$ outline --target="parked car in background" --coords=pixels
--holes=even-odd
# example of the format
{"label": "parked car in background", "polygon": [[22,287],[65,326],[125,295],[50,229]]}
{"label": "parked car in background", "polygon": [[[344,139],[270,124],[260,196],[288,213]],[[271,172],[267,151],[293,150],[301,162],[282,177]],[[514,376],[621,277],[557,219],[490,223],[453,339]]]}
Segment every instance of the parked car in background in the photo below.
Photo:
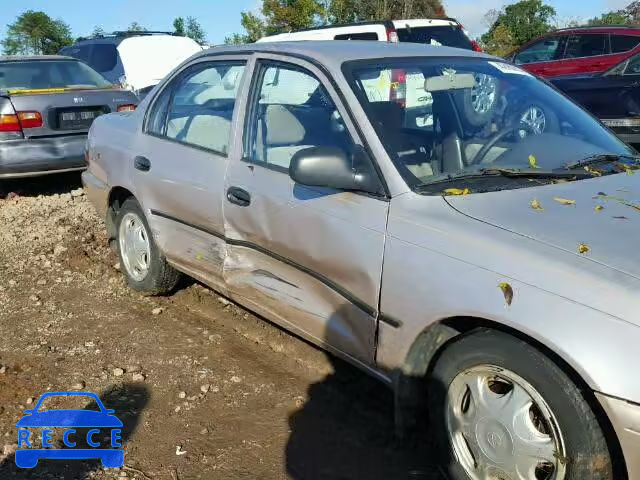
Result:
{"label": "parked car in background", "polygon": [[452,18],[435,18],[431,19],[414,19],[372,22],[364,22],[315,28],[263,37],[257,42],[271,42],[309,40],[363,40],[393,42],[408,42],[432,45],[442,45],[472,50],[481,51],[477,42],[471,39],[460,23]]}
{"label": "parked car in background", "polygon": [[[640,480],[640,382],[628,369],[638,363],[640,260],[634,251],[640,227],[634,196],[640,187],[640,175],[618,174],[640,167],[634,152],[588,113],[535,76],[500,59],[459,49],[403,43],[343,42],[265,43],[209,50],[193,57],[160,84],[133,114],[103,116],[93,123],[88,140],[88,170],[82,174],[88,195],[106,224],[109,240],[118,253],[128,286],[147,295],[167,294],[177,285],[182,271],[202,281],[246,307],[359,366],[394,389],[399,423],[421,426],[430,418],[430,438],[420,443],[440,449],[454,480],[526,478],[530,480],[615,479]],[[428,100],[424,114],[371,83],[407,76]],[[544,105],[545,123],[526,123],[532,106]]]}
{"label": "parked car in background", "polygon": [[534,74],[549,78],[567,75],[598,73],[604,72],[630,57],[640,52],[640,28],[631,26],[599,26],[562,29],[551,32],[526,44],[508,57],[515,64]]}
{"label": "parked car in background", "polygon": [[73,58],[60,56],[41,56],[29,57],[0,57],[0,178],[22,177],[85,169],[84,155],[87,133],[94,119],[105,113],[134,110],[138,101],[135,95],[114,85],[86,64]]}
{"label": "parked car in background", "polygon": [[77,58],[85,62],[113,83],[118,83],[143,97],[165,76],[186,59],[195,53],[202,51],[202,47],[191,38],[173,35],[169,32],[160,32],[147,31],[143,32],[119,32],[83,39],[71,46],[62,48],[60,54]]}
{"label": "parked car in background", "polygon": [[587,74],[559,77],[551,80],[554,85],[565,93],[578,103],[582,105],[611,129],[625,142],[636,145],[640,145],[640,53],[628,58],[607,72],[600,74]]}

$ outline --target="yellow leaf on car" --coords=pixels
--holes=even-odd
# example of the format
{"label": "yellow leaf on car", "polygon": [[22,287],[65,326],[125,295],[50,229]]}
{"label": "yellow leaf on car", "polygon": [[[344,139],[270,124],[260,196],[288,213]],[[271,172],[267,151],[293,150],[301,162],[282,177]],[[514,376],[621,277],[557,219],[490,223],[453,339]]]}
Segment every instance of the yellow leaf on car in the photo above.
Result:
{"label": "yellow leaf on car", "polygon": [[578,252],[581,254],[585,254],[589,252],[590,250],[589,246],[583,243],[580,243],[578,247]]}
{"label": "yellow leaf on car", "polygon": [[506,303],[509,307],[512,303],[514,294],[513,289],[509,283],[503,282],[499,284],[499,288],[502,290],[505,300]]}
{"label": "yellow leaf on car", "polygon": [[537,199],[535,199],[531,201],[530,205],[532,209],[537,210],[543,210],[543,209],[540,203]]}
{"label": "yellow leaf on car", "polygon": [[554,197],[554,199],[555,201],[564,205],[575,205],[577,201],[573,200],[560,197]]}
{"label": "yellow leaf on car", "polygon": [[537,160],[535,156],[533,155],[529,155],[528,160],[531,167],[531,168],[536,169],[540,168],[537,163]]}
{"label": "yellow leaf on car", "polygon": [[471,193],[470,189],[467,188],[463,189],[454,188],[451,188],[444,190],[444,194],[447,195],[457,196],[462,195],[467,195]]}
{"label": "yellow leaf on car", "polygon": [[601,205],[596,205],[594,208],[595,211],[598,212],[602,211],[605,208]]}
{"label": "yellow leaf on car", "polygon": [[585,166],[584,169],[589,173],[595,176],[602,176],[603,172],[603,171],[593,168],[589,166]]}

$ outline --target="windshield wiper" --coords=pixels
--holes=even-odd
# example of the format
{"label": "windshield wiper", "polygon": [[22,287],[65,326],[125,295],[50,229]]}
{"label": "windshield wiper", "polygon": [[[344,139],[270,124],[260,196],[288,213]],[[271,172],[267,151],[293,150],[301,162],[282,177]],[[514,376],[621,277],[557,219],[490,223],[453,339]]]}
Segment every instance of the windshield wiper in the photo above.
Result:
{"label": "windshield wiper", "polygon": [[608,163],[617,162],[622,159],[629,160],[636,162],[640,162],[640,155],[624,154],[614,154],[610,153],[608,154],[595,154],[576,162],[570,163],[564,166],[568,170],[573,170],[591,166],[592,165],[602,163]]}
{"label": "windshield wiper", "polygon": [[532,169],[492,168],[481,169],[453,174],[448,174],[424,183],[417,188],[427,188],[435,184],[445,183],[457,180],[461,180],[485,177],[527,178],[566,179],[579,179],[592,177],[586,172],[575,172],[562,169],[558,170]]}

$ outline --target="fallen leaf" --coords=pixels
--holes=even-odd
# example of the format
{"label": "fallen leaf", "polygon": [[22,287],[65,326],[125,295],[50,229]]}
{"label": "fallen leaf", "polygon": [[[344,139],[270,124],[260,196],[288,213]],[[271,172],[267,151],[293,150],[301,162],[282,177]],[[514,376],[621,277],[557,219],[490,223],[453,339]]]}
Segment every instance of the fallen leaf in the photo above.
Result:
{"label": "fallen leaf", "polygon": [[535,199],[531,201],[530,205],[532,209],[542,211],[543,209],[540,203],[537,199]]}
{"label": "fallen leaf", "polygon": [[590,249],[589,246],[583,243],[580,243],[578,247],[578,251],[580,254],[584,254],[588,253]]}
{"label": "fallen leaf", "polygon": [[177,447],[176,445],[176,450],[175,454],[178,456],[184,455],[188,452],[184,450],[182,450],[182,446],[178,445]]}
{"label": "fallen leaf", "polygon": [[605,208],[601,205],[596,205],[594,208],[595,211],[598,212],[602,211]]}
{"label": "fallen leaf", "polygon": [[555,201],[564,205],[575,205],[577,201],[573,200],[559,197],[554,197],[554,199]]}
{"label": "fallen leaf", "polygon": [[536,169],[540,168],[537,163],[537,160],[535,156],[533,155],[529,155],[528,160],[531,167],[531,168]]}
{"label": "fallen leaf", "polygon": [[456,196],[463,195],[467,195],[471,193],[470,189],[467,188],[463,189],[454,188],[451,188],[444,190],[444,194],[447,195]]}
{"label": "fallen leaf", "polygon": [[584,169],[589,173],[595,176],[602,176],[602,175],[604,172],[603,171],[589,166],[585,166]]}
{"label": "fallen leaf", "polygon": [[615,219],[622,220],[628,220],[628,217],[622,216],[614,216],[611,218]]}
{"label": "fallen leaf", "polygon": [[502,291],[507,305],[509,306],[512,304],[514,293],[512,288],[510,284],[505,282],[499,283],[499,287]]}

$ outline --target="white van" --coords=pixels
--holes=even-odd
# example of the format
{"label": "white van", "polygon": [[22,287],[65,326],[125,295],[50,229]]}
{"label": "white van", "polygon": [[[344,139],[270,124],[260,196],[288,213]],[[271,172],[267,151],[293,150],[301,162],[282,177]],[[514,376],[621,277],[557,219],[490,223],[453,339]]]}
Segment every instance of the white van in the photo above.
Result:
{"label": "white van", "polygon": [[452,18],[437,18],[433,19],[416,19],[370,22],[328,26],[269,36],[261,38],[258,42],[273,42],[307,40],[362,40],[396,42],[408,42],[435,45],[442,45],[472,50],[481,51],[478,43],[471,39],[460,23]]}
{"label": "white van", "polygon": [[183,61],[192,55],[203,50],[201,46],[191,38],[172,35],[168,32],[147,32],[115,32],[81,40],[73,45],[60,50],[60,54],[77,58],[85,62],[113,83],[119,83],[124,87],[132,90],[140,96],[144,96],[155,85]]}

